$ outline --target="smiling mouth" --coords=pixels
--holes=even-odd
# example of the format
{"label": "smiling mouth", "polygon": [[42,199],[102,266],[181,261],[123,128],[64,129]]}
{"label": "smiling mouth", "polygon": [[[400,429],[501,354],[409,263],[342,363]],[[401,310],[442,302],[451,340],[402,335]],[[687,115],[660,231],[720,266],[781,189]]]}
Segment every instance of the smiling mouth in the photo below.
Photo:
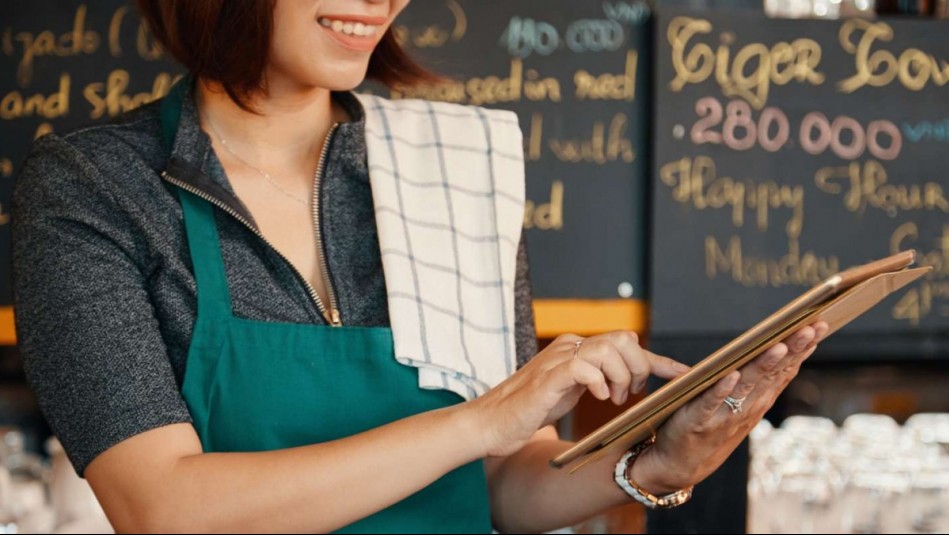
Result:
{"label": "smiling mouth", "polygon": [[377,34],[381,28],[381,25],[368,24],[357,21],[346,21],[324,17],[318,17],[319,24],[335,33],[351,37],[371,38]]}

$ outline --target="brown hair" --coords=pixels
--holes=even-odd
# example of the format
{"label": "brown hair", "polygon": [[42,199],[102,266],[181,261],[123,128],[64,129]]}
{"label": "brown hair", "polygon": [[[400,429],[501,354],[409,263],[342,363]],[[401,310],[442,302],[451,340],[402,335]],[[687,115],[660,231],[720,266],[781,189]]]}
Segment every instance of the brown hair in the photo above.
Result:
{"label": "brown hair", "polygon": [[[248,101],[251,96],[266,90],[265,70],[273,28],[273,11],[276,0],[137,0],[140,12],[156,38],[166,50],[196,77],[219,83],[235,103],[249,111]],[[400,46],[390,28],[384,35],[371,56],[367,76],[390,87],[414,85],[437,82],[439,78],[414,62]]]}

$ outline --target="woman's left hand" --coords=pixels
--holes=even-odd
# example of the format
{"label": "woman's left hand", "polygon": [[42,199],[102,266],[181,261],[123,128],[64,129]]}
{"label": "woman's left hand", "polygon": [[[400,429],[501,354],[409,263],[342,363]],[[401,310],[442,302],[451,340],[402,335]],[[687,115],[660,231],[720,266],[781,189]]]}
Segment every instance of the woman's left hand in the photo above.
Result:
{"label": "woman's left hand", "polygon": [[[776,345],[739,370],[724,378],[703,394],[676,412],[659,431],[655,445],[642,453],[633,466],[631,479],[644,489],[656,495],[665,494],[694,485],[703,480],[720,466],[755,426],[798,372],[801,364],[814,352],[817,342],[827,335],[829,328],[825,322],[819,322],[795,332],[783,342]],[[741,401],[741,412],[734,412],[725,401],[726,397]]]}

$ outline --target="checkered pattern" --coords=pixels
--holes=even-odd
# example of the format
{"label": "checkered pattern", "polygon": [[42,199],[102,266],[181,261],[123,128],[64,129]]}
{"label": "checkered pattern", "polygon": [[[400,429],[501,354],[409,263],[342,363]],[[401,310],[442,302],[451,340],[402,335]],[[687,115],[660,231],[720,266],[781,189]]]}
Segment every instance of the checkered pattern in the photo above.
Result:
{"label": "checkered pattern", "polygon": [[522,138],[516,116],[510,112],[415,100],[392,101],[361,95],[366,114],[366,136],[370,176],[396,356],[399,362],[419,368],[419,387],[450,390],[470,400],[506,379],[515,369],[514,314],[514,284],[517,247],[522,226],[525,190]]}

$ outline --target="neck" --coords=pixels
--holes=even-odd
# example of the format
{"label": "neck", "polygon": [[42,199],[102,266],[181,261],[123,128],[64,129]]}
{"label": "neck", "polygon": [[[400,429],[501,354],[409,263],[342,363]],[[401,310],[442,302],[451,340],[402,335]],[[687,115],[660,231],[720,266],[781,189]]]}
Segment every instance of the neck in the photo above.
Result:
{"label": "neck", "polygon": [[247,160],[268,166],[271,170],[308,168],[314,165],[327,134],[332,125],[340,119],[340,111],[334,111],[330,90],[321,88],[293,91],[272,91],[264,96],[257,96],[249,102],[255,113],[243,109],[233,102],[224,90],[200,80],[196,85],[198,107],[202,128],[211,135],[216,145],[222,137],[232,147],[239,150],[247,156]]}

